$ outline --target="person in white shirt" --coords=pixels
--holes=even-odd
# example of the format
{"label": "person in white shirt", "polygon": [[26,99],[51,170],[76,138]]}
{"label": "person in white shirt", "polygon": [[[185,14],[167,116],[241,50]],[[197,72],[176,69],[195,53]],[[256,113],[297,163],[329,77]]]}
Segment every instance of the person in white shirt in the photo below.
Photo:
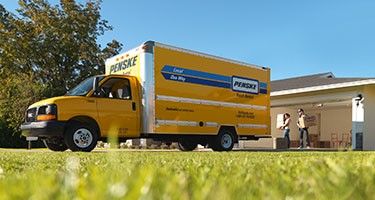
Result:
{"label": "person in white shirt", "polygon": [[306,132],[306,146],[307,144],[306,148],[310,149],[310,144],[308,128],[309,128],[304,125],[304,121],[306,117],[305,113],[303,109],[298,109],[298,113],[299,117],[297,124],[298,128],[299,128],[300,138],[300,145],[299,149],[303,148],[303,136]]}
{"label": "person in white shirt", "polygon": [[290,121],[291,123],[290,115],[289,113],[285,113],[283,116],[283,120],[284,122],[282,126],[281,125],[281,129],[285,130],[284,131],[284,137],[287,141],[287,147],[290,148]]}

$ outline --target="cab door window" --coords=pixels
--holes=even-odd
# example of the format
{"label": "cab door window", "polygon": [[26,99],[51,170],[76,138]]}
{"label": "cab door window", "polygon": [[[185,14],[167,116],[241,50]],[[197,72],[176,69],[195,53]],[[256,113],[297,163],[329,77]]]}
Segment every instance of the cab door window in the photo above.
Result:
{"label": "cab door window", "polygon": [[131,94],[130,83],[128,79],[122,78],[110,78],[110,79],[100,86],[101,91],[99,96],[105,98],[118,99],[131,100],[132,98]]}

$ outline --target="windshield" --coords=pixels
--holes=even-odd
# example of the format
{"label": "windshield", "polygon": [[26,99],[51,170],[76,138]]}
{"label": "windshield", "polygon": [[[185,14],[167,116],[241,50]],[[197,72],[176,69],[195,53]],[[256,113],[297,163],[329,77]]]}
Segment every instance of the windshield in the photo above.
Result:
{"label": "windshield", "polygon": [[[93,82],[96,76],[93,76],[83,81],[75,87],[69,91],[68,91],[66,95],[71,96],[83,96],[87,95],[88,92],[92,90],[93,86]],[[104,77],[102,76],[98,76],[100,82]]]}

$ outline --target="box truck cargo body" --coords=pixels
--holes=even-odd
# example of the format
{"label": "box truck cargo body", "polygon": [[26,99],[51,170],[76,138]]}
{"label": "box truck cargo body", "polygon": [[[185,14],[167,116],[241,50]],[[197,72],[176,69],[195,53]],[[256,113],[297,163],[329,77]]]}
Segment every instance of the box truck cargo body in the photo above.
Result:
{"label": "box truck cargo body", "polygon": [[[61,133],[53,136],[46,133],[38,134],[30,124],[39,122],[26,122],[22,127],[25,136],[38,136],[50,143],[59,141],[74,150],[93,150],[77,147],[79,140],[74,139],[80,123],[92,124],[83,128],[86,137],[92,137],[94,143],[98,139],[114,136],[126,139],[135,138],[150,138],[167,142],[179,142],[179,147],[183,150],[193,150],[199,144],[221,151],[231,150],[234,144],[240,139],[257,139],[263,137],[270,137],[270,69],[167,45],[150,41],[130,50],[106,60],[106,75],[93,77],[87,83],[89,91],[82,96],[70,95],[42,103],[37,103],[29,107],[28,112],[34,108],[53,104],[58,112],[55,121],[63,122]],[[95,104],[95,108],[87,108],[83,105],[77,108],[71,98],[80,98]],[[69,121],[75,117],[89,116],[91,120],[77,120]],[[77,110],[73,111],[67,106],[57,104],[72,104]],[[67,133],[72,124],[77,128],[70,128],[72,133]],[[97,134],[96,138],[91,136]],[[69,138],[73,138],[71,143]]]}

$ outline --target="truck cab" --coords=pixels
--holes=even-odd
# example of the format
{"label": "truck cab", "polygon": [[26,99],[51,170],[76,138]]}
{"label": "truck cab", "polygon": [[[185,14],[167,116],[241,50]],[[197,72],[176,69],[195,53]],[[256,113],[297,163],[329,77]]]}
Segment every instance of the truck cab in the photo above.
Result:
{"label": "truck cab", "polygon": [[69,148],[73,151],[90,151],[95,148],[97,141],[101,139],[106,139],[111,136],[122,138],[135,138],[139,137],[141,124],[140,115],[141,111],[140,102],[140,87],[138,79],[136,77],[124,75],[102,75],[88,78],[71,90],[64,96],[56,97],[48,99],[35,103],[28,108],[25,118],[25,122],[21,127],[24,136],[29,137],[37,137],[43,140],[48,148],[55,151],[63,151]]}

